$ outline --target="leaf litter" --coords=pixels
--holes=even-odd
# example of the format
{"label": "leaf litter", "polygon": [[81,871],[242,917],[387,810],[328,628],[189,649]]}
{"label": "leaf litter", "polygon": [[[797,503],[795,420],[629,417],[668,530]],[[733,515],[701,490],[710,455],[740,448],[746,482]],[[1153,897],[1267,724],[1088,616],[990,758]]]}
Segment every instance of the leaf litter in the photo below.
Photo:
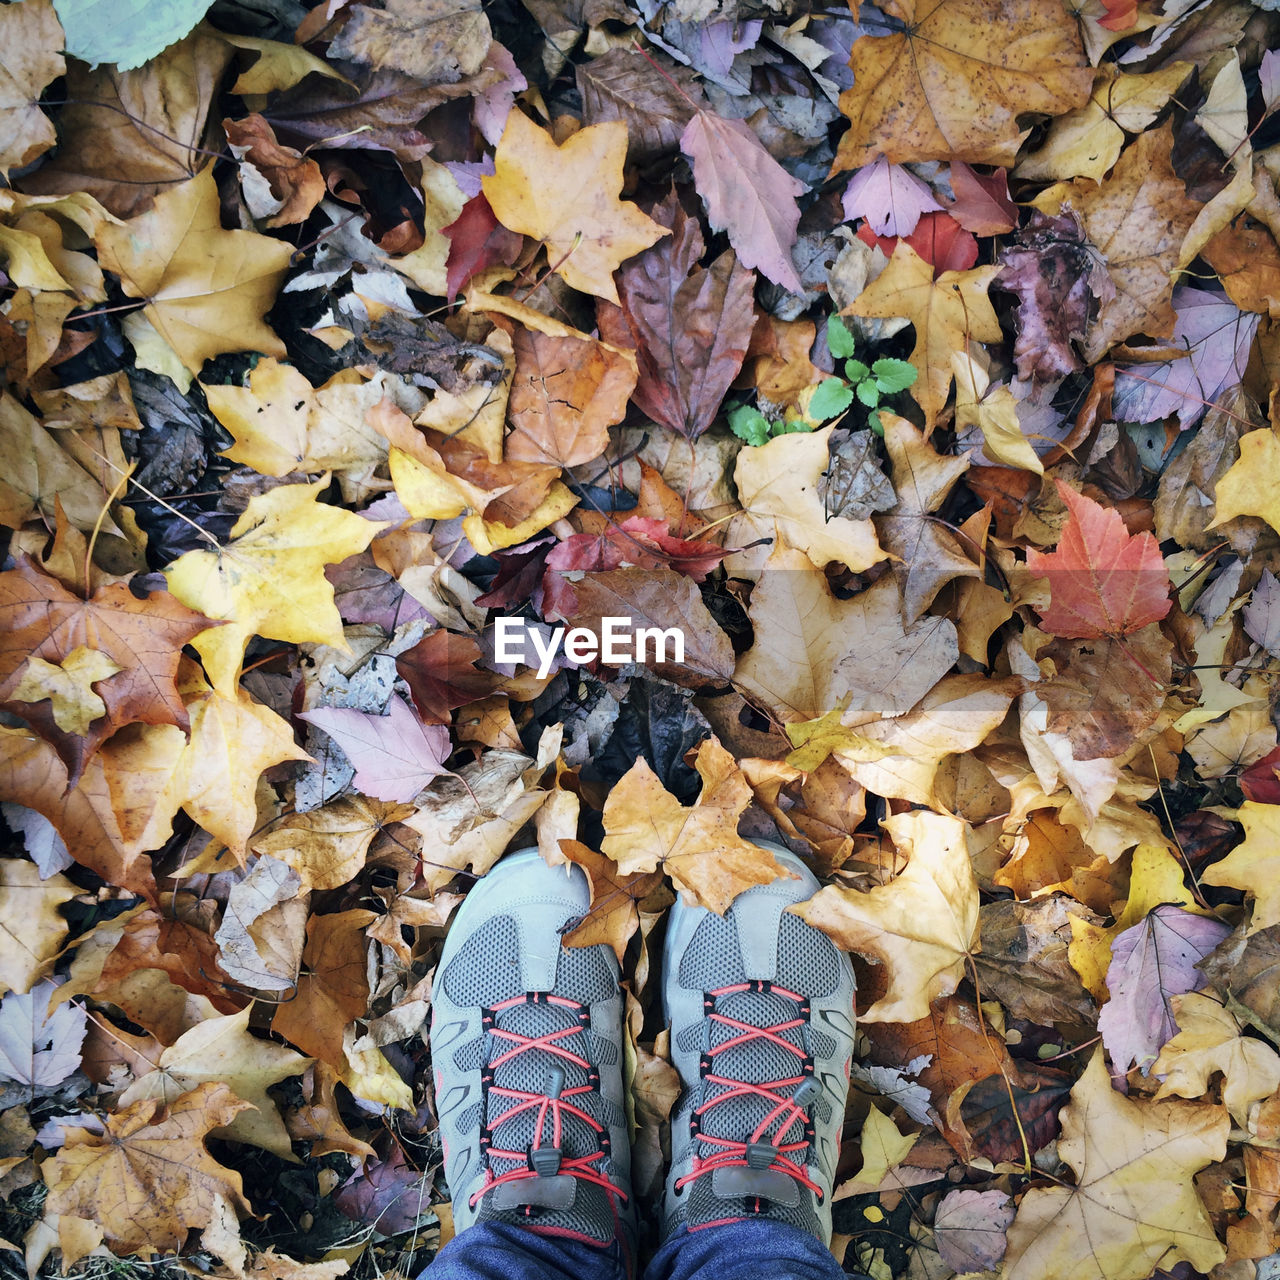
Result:
{"label": "leaf litter", "polygon": [[[861,1028],[834,1211],[845,1266],[880,1278],[986,1274],[1142,1280],[1157,1268],[1257,1277],[1280,1251],[1276,663],[1280,654],[1280,246],[1276,8],[1247,0],[853,5],[537,4],[142,5],[131,22],[102,4],[31,0],[0,7],[0,518],[8,533],[0,580],[0,778],[0,1237],[48,1275],[98,1252],[162,1256],[229,1280],[416,1274],[453,1230],[435,1146],[427,1017],[431,972],[450,913],[508,848],[583,867],[593,897],[565,944],[610,946],[631,975],[637,1169],[653,1191],[674,1091],[650,947],[675,892],[715,910],[782,869],[756,842],[776,839],[811,863],[824,885],[798,912],[855,955]],[[608,618],[681,634],[683,653],[601,654]],[[496,624],[515,617],[547,653],[511,656]]]}

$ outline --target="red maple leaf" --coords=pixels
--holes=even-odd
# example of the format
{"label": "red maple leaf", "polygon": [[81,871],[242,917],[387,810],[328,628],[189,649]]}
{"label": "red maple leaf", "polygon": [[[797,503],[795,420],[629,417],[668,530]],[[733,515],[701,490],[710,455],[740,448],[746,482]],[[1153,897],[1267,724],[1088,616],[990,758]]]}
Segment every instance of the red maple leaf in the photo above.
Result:
{"label": "red maple leaf", "polygon": [[1032,574],[1050,579],[1051,603],[1041,616],[1043,628],[1059,637],[1080,639],[1127,635],[1165,617],[1171,606],[1168,575],[1155,538],[1148,532],[1130,536],[1119,513],[1103,506],[1058,480],[1057,489],[1070,514],[1056,550],[1050,554],[1029,549],[1027,565]]}

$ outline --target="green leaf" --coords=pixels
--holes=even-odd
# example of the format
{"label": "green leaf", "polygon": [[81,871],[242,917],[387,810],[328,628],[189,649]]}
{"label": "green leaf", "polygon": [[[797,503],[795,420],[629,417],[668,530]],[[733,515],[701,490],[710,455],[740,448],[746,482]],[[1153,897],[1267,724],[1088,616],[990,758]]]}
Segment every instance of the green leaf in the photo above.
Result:
{"label": "green leaf", "polygon": [[772,435],[794,434],[810,432],[814,429],[802,419],[785,420],[771,424]]}
{"label": "green leaf", "polygon": [[827,342],[833,357],[838,359],[852,356],[855,349],[855,338],[840,316],[833,314],[827,320]]}
{"label": "green leaf", "polygon": [[873,378],[868,377],[857,384],[856,391],[859,400],[869,409],[874,409],[879,405],[880,391]]}
{"label": "green leaf", "polygon": [[852,383],[856,383],[870,376],[870,371],[866,365],[858,360],[851,359],[845,362],[845,374],[848,381]]}
{"label": "green leaf", "polygon": [[770,423],[754,406],[741,405],[731,411],[728,416],[729,425],[734,434],[752,446],[762,446],[770,439]]}
{"label": "green leaf", "polygon": [[885,433],[882,417],[883,410],[876,410],[869,414],[868,421],[871,430],[878,436],[883,438]]}
{"label": "green leaf", "polygon": [[113,64],[122,71],[139,67],[188,34],[202,20],[213,0],[53,0],[53,5],[64,31],[66,52],[94,66],[103,63]]}
{"label": "green leaf", "polygon": [[907,361],[891,358],[883,358],[875,360],[871,370],[875,377],[880,391],[884,394],[891,394],[905,390],[914,384],[918,375],[916,368]]}
{"label": "green leaf", "polygon": [[845,412],[852,402],[854,393],[842,379],[832,377],[822,382],[813,393],[808,405],[808,416],[819,421],[825,421]]}

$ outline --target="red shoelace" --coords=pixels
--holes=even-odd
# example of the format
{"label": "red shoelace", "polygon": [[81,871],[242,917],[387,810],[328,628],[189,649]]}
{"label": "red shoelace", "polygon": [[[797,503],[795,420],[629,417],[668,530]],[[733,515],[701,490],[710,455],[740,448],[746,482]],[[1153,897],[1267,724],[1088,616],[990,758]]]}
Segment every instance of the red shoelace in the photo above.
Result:
{"label": "red shoelace", "polygon": [[[507,1099],[511,1105],[482,1129],[480,1144],[487,1157],[484,1184],[469,1198],[472,1206],[497,1185],[542,1176],[535,1152],[557,1153],[543,1168],[596,1185],[624,1201],[628,1198],[596,1165],[609,1152],[606,1127],[571,1099],[598,1090],[599,1073],[586,1057],[561,1043],[590,1027],[590,1010],[574,1000],[544,992],[532,992],[503,1001],[482,1012],[482,1027],[495,1038],[511,1045],[481,1070],[486,1117],[491,1098]],[[534,1051],[557,1057],[587,1072],[588,1083],[563,1089],[564,1069],[553,1067],[549,1073],[547,1092],[530,1092],[497,1086],[493,1081],[496,1070],[521,1055]],[[519,1005],[545,1003],[573,1012],[574,1023],[536,1036],[528,1036],[496,1025],[497,1015]],[[530,1109],[536,1112],[534,1138],[529,1151],[502,1149],[491,1145],[490,1134]],[[596,1137],[596,1147],[584,1155],[566,1158],[561,1150],[565,1119],[569,1116],[583,1123]],[[487,1161],[495,1159],[527,1162],[526,1166],[495,1174]],[[543,1145],[550,1120],[549,1142]]]}
{"label": "red shoelace", "polygon": [[[706,992],[703,1004],[710,1022],[740,1032],[703,1053],[699,1070],[704,1081],[721,1087],[721,1091],[693,1111],[694,1139],[712,1149],[709,1155],[694,1154],[691,1172],[675,1182],[678,1189],[721,1167],[766,1168],[786,1174],[822,1198],[822,1189],[808,1177],[803,1164],[792,1157],[808,1148],[812,1135],[809,1118],[793,1096],[784,1096],[780,1090],[798,1088],[812,1077],[812,1063],[804,1049],[787,1039],[785,1033],[807,1024],[809,1012],[808,998],[764,980],[749,980]],[[803,1069],[799,1074],[778,1080],[754,1082],[741,1081],[714,1072],[714,1059],[727,1051],[747,1045],[755,1040],[765,1040],[795,1056]],[[703,1133],[702,1118],[720,1104],[748,1097],[763,1098],[774,1105],[745,1141],[736,1141]],[[798,1004],[797,1016],[772,1025],[756,1026],[715,1011],[716,1000],[746,992],[773,994]],[[788,1136],[798,1124],[802,1130],[800,1140],[787,1141]],[[761,1163],[761,1153],[769,1155],[768,1146],[773,1149],[768,1165]]]}

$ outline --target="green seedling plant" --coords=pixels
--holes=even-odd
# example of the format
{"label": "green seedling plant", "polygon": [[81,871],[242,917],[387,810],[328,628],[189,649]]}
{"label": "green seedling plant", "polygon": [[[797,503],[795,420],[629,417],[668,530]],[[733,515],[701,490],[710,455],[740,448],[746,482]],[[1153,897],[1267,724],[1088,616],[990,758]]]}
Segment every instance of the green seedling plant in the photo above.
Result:
{"label": "green seedling plant", "polygon": [[869,366],[854,357],[855,337],[838,315],[828,317],[826,336],[829,349],[834,359],[843,361],[844,377],[834,376],[826,379],[813,389],[804,408],[804,417],[772,421],[752,405],[737,406],[727,417],[734,433],[751,445],[758,446],[781,434],[813,430],[815,426],[842,417],[856,400],[868,410],[868,426],[879,435],[884,435],[879,413],[882,397],[905,391],[916,382],[917,371],[909,362],[894,358],[878,358]]}

